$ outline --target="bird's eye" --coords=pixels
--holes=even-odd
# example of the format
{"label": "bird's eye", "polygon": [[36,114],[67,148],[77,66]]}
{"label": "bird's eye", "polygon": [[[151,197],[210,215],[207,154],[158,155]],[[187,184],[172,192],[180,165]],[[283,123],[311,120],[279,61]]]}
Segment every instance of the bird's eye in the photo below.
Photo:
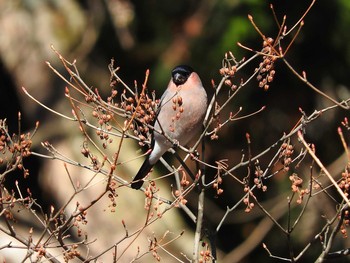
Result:
{"label": "bird's eye", "polygon": [[187,78],[185,75],[179,73],[175,73],[173,76],[173,81],[177,86],[180,85],[184,84],[186,82]]}
{"label": "bird's eye", "polygon": [[182,65],[175,67],[172,71],[172,79],[175,84],[176,85],[178,86],[184,84],[187,80],[191,74],[193,72],[194,72],[192,68],[186,65]]}

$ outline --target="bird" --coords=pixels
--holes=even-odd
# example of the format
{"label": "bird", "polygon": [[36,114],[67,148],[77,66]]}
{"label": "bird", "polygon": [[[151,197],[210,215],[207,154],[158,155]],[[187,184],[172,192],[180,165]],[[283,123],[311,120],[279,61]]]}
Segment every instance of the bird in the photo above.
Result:
{"label": "bird", "polygon": [[[207,94],[204,88],[201,80],[198,74],[189,65],[179,65],[174,68],[171,73],[171,78],[167,87],[160,100],[151,139],[151,152],[147,156],[141,167],[131,183],[131,188],[136,189],[140,189],[144,182],[144,178],[148,175],[152,168],[162,156],[166,152],[174,146],[174,142],[180,145],[185,145],[201,130],[206,112],[207,108]],[[168,140],[164,134],[171,138],[172,142]]]}

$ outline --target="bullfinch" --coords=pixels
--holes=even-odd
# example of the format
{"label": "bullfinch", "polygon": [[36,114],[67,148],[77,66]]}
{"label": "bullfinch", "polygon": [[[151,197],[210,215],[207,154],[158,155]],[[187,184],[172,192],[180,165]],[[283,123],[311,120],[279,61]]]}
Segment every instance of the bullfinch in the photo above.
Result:
{"label": "bullfinch", "polygon": [[[166,151],[173,147],[175,142],[181,145],[187,144],[201,129],[207,108],[207,94],[197,73],[190,67],[186,65],[181,65],[174,68],[171,73],[172,76],[166,90],[162,96],[160,102],[152,136],[151,147],[152,151],[147,157],[133,180],[131,187],[138,190],[143,185],[144,179],[156,163]],[[164,134],[171,138],[173,142],[169,141]]]}

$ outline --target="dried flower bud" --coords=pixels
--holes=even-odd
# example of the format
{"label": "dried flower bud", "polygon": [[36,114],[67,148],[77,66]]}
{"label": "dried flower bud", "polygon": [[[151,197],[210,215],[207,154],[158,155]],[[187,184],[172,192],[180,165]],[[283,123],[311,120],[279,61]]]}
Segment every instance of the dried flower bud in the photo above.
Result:
{"label": "dried flower bud", "polygon": [[226,79],[224,83],[226,84],[224,85],[231,86],[232,86],[232,84],[231,80],[227,79],[227,81]]}

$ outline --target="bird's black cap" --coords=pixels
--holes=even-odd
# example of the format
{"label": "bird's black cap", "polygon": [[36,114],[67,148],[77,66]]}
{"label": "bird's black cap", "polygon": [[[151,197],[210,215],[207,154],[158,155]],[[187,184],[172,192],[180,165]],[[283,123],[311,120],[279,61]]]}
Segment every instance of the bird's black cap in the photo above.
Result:
{"label": "bird's black cap", "polygon": [[178,86],[184,84],[187,80],[188,78],[194,70],[190,66],[186,65],[179,65],[172,70],[172,78],[174,83]]}

